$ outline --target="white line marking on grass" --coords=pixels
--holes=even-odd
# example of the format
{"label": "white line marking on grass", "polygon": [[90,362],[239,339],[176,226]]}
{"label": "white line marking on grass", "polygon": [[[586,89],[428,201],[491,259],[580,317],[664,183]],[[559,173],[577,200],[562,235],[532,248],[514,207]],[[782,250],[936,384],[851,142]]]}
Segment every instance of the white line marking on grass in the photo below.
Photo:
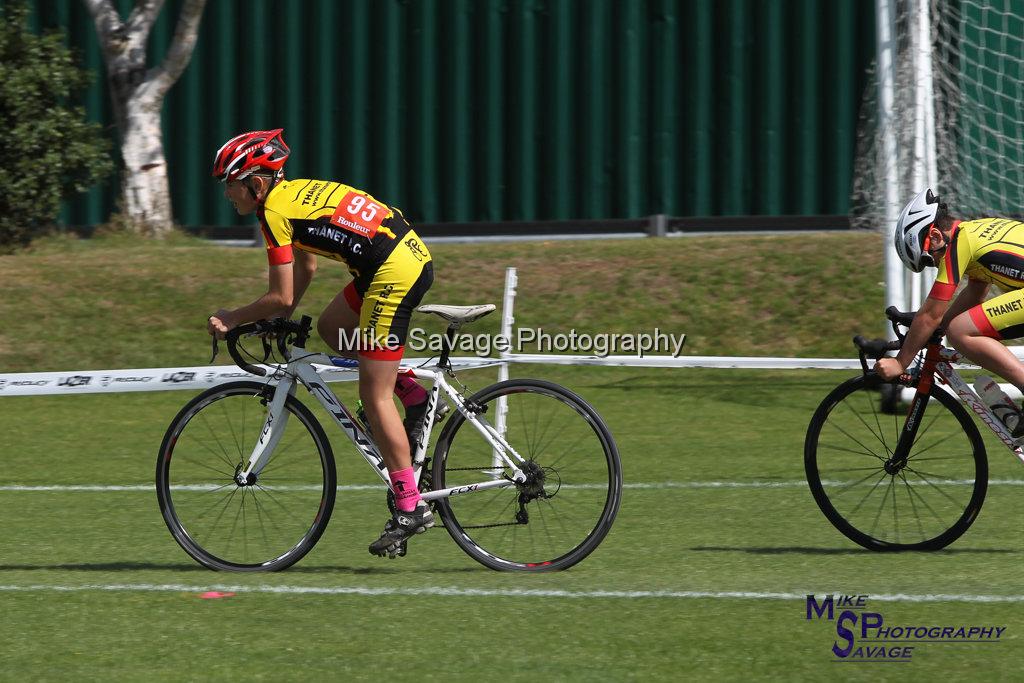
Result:
{"label": "white line marking on grass", "polygon": [[[800,488],[807,486],[807,481],[757,482],[704,481],[668,482],[624,483],[623,489],[703,489],[726,488],[747,489]],[[154,492],[155,484],[139,484],[137,485],[0,485],[0,492]],[[172,490],[196,491],[208,491],[224,487],[223,483],[202,484],[171,486]],[[366,485],[341,485],[336,488],[341,492],[366,491],[381,491],[383,484],[368,484]],[[988,482],[989,486],[1024,486],[1024,479],[995,479]],[[319,485],[289,486],[265,487],[271,490],[321,490]],[[934,483],[945,483],[953,485],[973,485],[973,480],[955,480],[939,481]],[[562,488],[598,489],[604,487],[600,485],[566,485]],[[826,481],[822,483],[827,486],[839,485],[843,482]]]}
{"label": "white line marking on grass", "polygon": [[[533,589],[481,589],[450,587],[403,588],[344,586],[333,587],[256,585],[250,586],[243,585],[127,584],[52,585],[31,584],[27,585],[0,585],[0,592],[149,592],[200,593],[211,591],[258,594],[389,596],[474,597],[597,599],[641,599],[648,598],[770,600],[804,600],[811,592],[796,593],[741,591],[580,591]],[[871,594],[870,599],[887,602],[913,602],[1024,603],[1024,595],[917,594]],[[832,594],[819,591],[815,595]]]}

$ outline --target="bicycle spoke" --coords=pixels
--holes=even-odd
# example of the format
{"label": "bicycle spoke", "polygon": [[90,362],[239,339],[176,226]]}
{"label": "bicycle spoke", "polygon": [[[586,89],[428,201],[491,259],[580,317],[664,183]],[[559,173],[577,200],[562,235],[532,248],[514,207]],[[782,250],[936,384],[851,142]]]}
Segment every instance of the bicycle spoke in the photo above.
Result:
{"label": "bicycle spoke", "polygon": [[[911,458],[915,458],[922,453],[926,452],[936,447],[944,444],[951,439],[957,436],[962,436],[962,434],[951,433],[940,441],[936,442],[930,446],[923,448],[919,450],[915,448],[914,450],[916,455],[910,456]],[[920,441],[920,438],[917,440]]]}
{"label": "bicycle spoke", "polygon": [[[919,471],[909,467],[904,468],[915,474],[923,480],[923,481],[956,505],[960,506],[960,503],[930,480]],[[927,475],[930,476],[939,476],[937,475]]]}
{"label": "bicycle spoke", "polygon": [[243,454],[242,448],[235,431],[233,422],[227,414],[227,409],[225,401],[219,401],[218,404],[219,404],[224,415],[224,423],[226,423],[239,456]]}
{"label": "bicycle spoke", "polygon": [[906,490],[908,498],[914,518],[917,523],[919,534],[922,540],[925,538],[925,533],[919,517],[911,488],[901,470],[899,474],[900,478],[903,483]]}
{"label": "bicycle spoke", "polygon": [[[837,424],[830,423],[831,426],[836,429],[863,448],[868,453],[880,460],[887,460],[876,453],[869,447],[864,444],[858,439],[845,430]],[[888,453],[888,448],[886,448],[886,449]]]}
{"label": "bicycle spoke", "polygon": [[197,435],[189,432],[189,438],[215,457],[227,465],[228,468],[233,474],[236,463],[233,463],[214,433],[212,429],[206,421],[204,416],[202,422],[206,425],[214,440],[221,449],[219,452],[208,446],[206,442]]}
{"label": "bicycle spoke", "polygon": [[203,462],[201,462],[193,458],[190,458],[184,455],[179,455],[179,462],[183,461],[188,462],[202,469],[208,470],[222,477],[227,477],[232,483],[234,480],[234,468],[228,471],[220,470]]}
{"label": "bicycle spoke", "polygon": [[254,502],[254,507],[264,547],[268,549],[271,545],[266,533],[266,531],[263,520],[262,506],[255,495],[253,498]]}
{"label": "bicycle spoke", "polygon": [[850,514],[855,515],[860,509],[862,505],[866,502],[868,497],[875,491],[885,478],[888,474],[882,471],[882,475],[870,490],[866,493],[864,497],[861,501],[853,510]]}
{"label": "bicycle spoke", "polygon": [[[855,409],[850,403],[844,403],[847,407],[868,431],[881,443],[888,455],[892,453],[884,439],[882,434],[876,433],[868,423],[864,420],[859,411]],[[870,451],[868,447],[863,444],[859,445]]]}
{"label": "bicycle spoke", "polygon": [[916,463],[918,462],[944,460],[954,460],[966,462],[970,461],[971,457],[962,455],[951,455],[947,456],[940,456],[921,458],[912,455],[908,460]]}
{"label": "bicycle spoke", "polygon": [[873,536],[877,525],[889,494],[893,487],[893,478],[890,476],[888,484],[884,493],[870,531]]}
{"label": "bicycle spoke", "polygon": [[910,487],[908,482],[908,488],[929,511],[932,515],[939,523],[944,525],[946,524],[946,520],[936,512],[922,495],[912,487]]}
{"label": "bicycle spoke", "polygon": [[900,533],[898,515],[897,492],[897,487],[895,483],[895,476],[890,481],[890,488],[892,492],[893,520],[895,530],[896,540],[898,543],[900,540]]}
{"label": "bicycle spoke", "polygon": [[569,468],[559,466],[564,459],[571,453],[575,452],[577,446],[585,441],[589,435],[585,433],[581,433],[573,443],[568,446],[561,449],[561,454],[547,465],[553,468],[559,467],[562,472]]}
{"label": "bicycle spoke", "polygon": [[867,475],[861,479],[855,482],[851,483],[837,491],[836,496],[840,495],[845,492],[862,483],[872,478],[876,474],[881,473],[884,477],[885,471],[881,468],[876,468],[875,471]]}
{"label": "bicycle spoke", "polygon": [[819,448],[829,449],[842,452],[846,452],[857,455],[863,455],[874,458],[884,463],[886,459],[876,454],[862,451],[859,451],[829,444],[819,444]]}
{"label": "bicycle spoke", "polygon": [[195,519],[200,520],[204,518],[212,511],[229,499],[236,491],[238,486],[233,483],[226,486],[222,486],[207,490],[203,493],[218,493],[223,494],[221,498],[214,497],[212,501],[206,500],[205,505],[198,514],[195,515]]}
{"label": "bicycle spoke", "polygon": [[876,407],[876,402],[873,400],[869,400],[869,405],[872,411],[878,430],[879,439],[885,448],[888,456],[892,458],[893,452],[888,446],[887,442],[882,437],[884,436],[884,432],[881,426],[880,421]]}
{"label": "bicycle spoke", "polygon": [[914,444],[914,448],[919,443],[930,430],[942,413],[934,412],[931,417],[931,421],[926,424],[922,424],[920,430],[919,428]]}
{"label": "bicycle spoke", "polygon": [[844,468],[834,468],[829,470],[830,474],[834,474],[840,472],[845,472],[866,471],[877,472],[881,471],[879,467],[876,466],[872,467]]}
{"label": "bicycle spoke", "polygon": [[225,497],[219,513],[210,529],[211,534],[219,525],[221,520],[237,493],[238,489],[235,488]]}
{"label": "bicycle spoke", "polygon": [[535,513],[540,517],[542,529],[548,541],[548,547],[555,547],[555,542],[551,534],[549,527],[545,518],[543,508],[538,505],[534,506]]}

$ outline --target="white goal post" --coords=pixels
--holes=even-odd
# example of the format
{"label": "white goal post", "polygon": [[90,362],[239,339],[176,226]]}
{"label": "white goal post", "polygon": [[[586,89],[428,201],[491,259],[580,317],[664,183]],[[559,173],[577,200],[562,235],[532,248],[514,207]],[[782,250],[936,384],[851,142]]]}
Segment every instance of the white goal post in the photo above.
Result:
{"label": "white goal post", "polygon": [[[876,0],[878,45],[872,85],[868,88],[860,119],[857,160],[851,210],[853,224],[890,235],[902,204],[927,185],[935,189],[957,217],[1005,216],[1019,218],[1024,211],[1024,0]],[[935,275],[930,268],[921,277],[908,273],[897,258],[890,240],[885,241],[887,303],[908,311],[918,308]]]}

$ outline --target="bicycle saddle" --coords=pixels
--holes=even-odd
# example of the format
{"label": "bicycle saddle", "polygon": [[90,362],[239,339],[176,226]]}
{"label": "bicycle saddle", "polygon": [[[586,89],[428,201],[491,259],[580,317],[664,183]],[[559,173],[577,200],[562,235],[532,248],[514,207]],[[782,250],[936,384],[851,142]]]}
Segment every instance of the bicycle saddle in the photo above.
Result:
{"label": "bicycle saddle", "polygon": [[453,324],[460,325],[474,321],[494,311],[497,307],[493,304],[485,304],[481,305],[462,306],[446,305],[426,305],[420,306],[415,310],[425,313],[434,313]]}

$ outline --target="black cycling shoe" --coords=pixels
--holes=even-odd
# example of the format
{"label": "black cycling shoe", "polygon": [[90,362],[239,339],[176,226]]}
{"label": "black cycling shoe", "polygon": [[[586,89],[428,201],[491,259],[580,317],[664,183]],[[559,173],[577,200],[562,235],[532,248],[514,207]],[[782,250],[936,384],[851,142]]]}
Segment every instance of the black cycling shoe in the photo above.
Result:
{"label": "black cycling shoe", "polygon": [[392,559],[405,554],[405,540],[417,534],[422,533],[434,525],[434,517],[426,501],[420,501],[415,510],[409,512],[397,511],[386,523],[380,538],[370,544],[368,549],[371,554],[382,557],[386,556]]}

